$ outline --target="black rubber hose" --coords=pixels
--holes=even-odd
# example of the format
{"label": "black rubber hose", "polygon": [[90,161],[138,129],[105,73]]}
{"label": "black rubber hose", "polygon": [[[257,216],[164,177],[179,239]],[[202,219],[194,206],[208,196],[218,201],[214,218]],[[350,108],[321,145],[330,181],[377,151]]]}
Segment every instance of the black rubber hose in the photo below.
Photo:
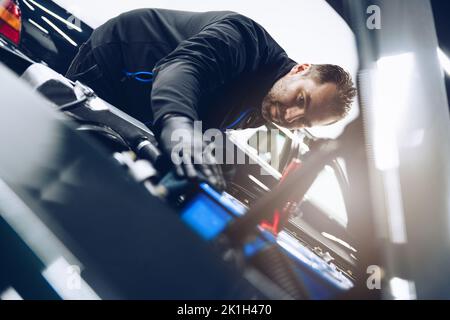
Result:
{"label": "black rubber hose", "polygon": [[294,269],[293,263],[289,257],[279,249],[278,245],[272,244],[271,245],[257,253],[252,257],[250,261],[258,270],[264,274],[294,299],[298,300],[307,299],[311,299],[307,289],[300,278],[299,278]]}
{"label": "black rubber hose", "polygon": [[142,139],[136,144],[135,149],[136,154],[141,158],[150,161],[154,167],[158,170],[160,175],[162,175],[168,171],[169,165],[165,159],[162,152],[151,142],[145,139]]}

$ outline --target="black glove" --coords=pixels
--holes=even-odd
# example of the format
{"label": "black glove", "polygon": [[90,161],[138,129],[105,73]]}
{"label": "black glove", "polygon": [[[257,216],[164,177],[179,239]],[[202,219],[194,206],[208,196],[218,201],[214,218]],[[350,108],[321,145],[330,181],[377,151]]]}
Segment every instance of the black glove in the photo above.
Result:
{"label": "black glove", "polygon": [[220,166],[211,152],[214,146],[204,143],[201,131],[194,134],[194,125],[193,120],[187,117],[173,114],[165,116],[162,121],[161,127],[160,142],[165,153],[174,165],[178,176],[187,178],[193,180],[203,180],[221,190],[225,189],[225,181],[223,177],[222,170]]}

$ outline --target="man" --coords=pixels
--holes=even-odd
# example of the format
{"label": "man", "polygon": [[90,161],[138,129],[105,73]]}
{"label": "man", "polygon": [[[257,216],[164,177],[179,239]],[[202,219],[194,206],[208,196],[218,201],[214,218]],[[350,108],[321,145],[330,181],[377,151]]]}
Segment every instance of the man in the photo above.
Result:
{"label": "man", "polygon": [[[269,121],[290,129],[331,124],[344,117],[355,94],[350,76],[340,66],[299,64],[292,60],[267,32],[264,28],[249,18],[234,12],[222,11],[198,13],[158,9],[141,9],[122,14],[110,20],[95,30],[88,42],[83,45],[67,72],[67,77],[90,85],[101,97],[152,127],[155,132],[164,151],[170,156],[177,141],[172,141],[171,136],[175,129],[184,129],[192,139],[194,144],[204,145],[200,135],[194,135],[194,120],[201,120],[203,129],[214,128],[220,129],[258,127]],[[213,160],[201,161],[202,155],[191,149],[181,154],[184,163],[176,165],[177,174],[191,178],[203,176],[212,184],[224,186],[220,170]]]}

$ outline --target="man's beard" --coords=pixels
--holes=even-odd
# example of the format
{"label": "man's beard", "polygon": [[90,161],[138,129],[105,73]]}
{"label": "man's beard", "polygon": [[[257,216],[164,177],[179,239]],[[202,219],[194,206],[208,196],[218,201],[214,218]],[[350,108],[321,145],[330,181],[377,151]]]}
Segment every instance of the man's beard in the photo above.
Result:
{"label": "man's beard", "polygon": [[280,106],[279,100],[277,97],[284,93],[285,89],[285,84],[283,80],[285,79],[281,78],[275,83],[264,98],[262,102],[261,112],[263,117],[266,121],[273,122],[277,120],[272,117],[271,111],[270,113],[271,106],[275,106],[277,108],[281,107]]}
{"label": "man's beard", "polygon": [[262,115],[265,121],[271,122],[273,121],[270,113],[270,107],[273,103],[273,97],[271,97],[271,92],[269,92],[264,98],[262,102],[262,107],[261,109]]}
{"label": "man's beard", "polygon": [[274,120],[270,111],[271,107],[274,106],[279,107],[279,103],[277,97],[277,91],[279,91],[280,83],[278,82],[274,84],[274,85],[269,91],[262,101],[262,105],[261,112],[264,119],[269,122],[274,122]]}

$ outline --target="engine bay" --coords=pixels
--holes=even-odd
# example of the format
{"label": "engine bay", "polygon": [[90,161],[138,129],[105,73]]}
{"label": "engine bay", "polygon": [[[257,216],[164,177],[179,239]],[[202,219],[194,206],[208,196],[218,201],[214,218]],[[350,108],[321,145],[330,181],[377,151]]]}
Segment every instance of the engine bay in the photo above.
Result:
{"label": "engine bay", "polygon": [[[54,113],[64,113],[64,122],[69,122],[76,133],[97,147],[121,170],[124,177],[140,188],[141,196],[147,197],[173,213],[166,213],[180,222],[210,248],[223,264],[232,266],[238,278],[242,278],[262,297],[277,299],[318,299],[335,298],[354,287],[358,251],[347,243],[348,235],[345,228],[325,213],[310,200],[303,197],[309,186],[289,200],[278,199],[277,190],[281,193],[286,189],[285,183],[296,185],[293,174],[302,176],[299,163],[307,162],[308,146],[305,141],[314,142],[320,153],[325,154],[326,162],[322,162],[322,170],[328,163],[340,166],[333,152],[339,149],[334,145],[330,148],[328,142],[315,141],[302,132],[294,141],[284,136],[285,143],[290,145],[289,154],[284,155],[285,171],[283,175],[251,149],[250,145],[236,132],[228,133],[228,137],[242,157],[252,157],[248,164],[236,166],[238,172],[227,183],[227,190],[220,192],[203,182],[177,181],[158,147],[154,134],[147,126],[96,96],[91,89],[79,82],[74,83],[42,64],[31,64],[20,77],[35,91],[46,98]],[[261,202],[279,202],[273,209],[261,211]],[[317,168],[317,172],[310,177],[306,176],[306,181],[312,182],[321,169]],[[40,190],[38,186],[34,192],[46,193],[46,189]],[[61,140],[64,148],[72,144]],[[318,227],[328,224],[328,228],[323,230]],[[172,176],[169,183],[164,183],[168,176]],[[58,173],[64,177],[66,169]],[[148,212],[149,218],[154,213]],[[83,163],[71,164],[77,166]]]}

